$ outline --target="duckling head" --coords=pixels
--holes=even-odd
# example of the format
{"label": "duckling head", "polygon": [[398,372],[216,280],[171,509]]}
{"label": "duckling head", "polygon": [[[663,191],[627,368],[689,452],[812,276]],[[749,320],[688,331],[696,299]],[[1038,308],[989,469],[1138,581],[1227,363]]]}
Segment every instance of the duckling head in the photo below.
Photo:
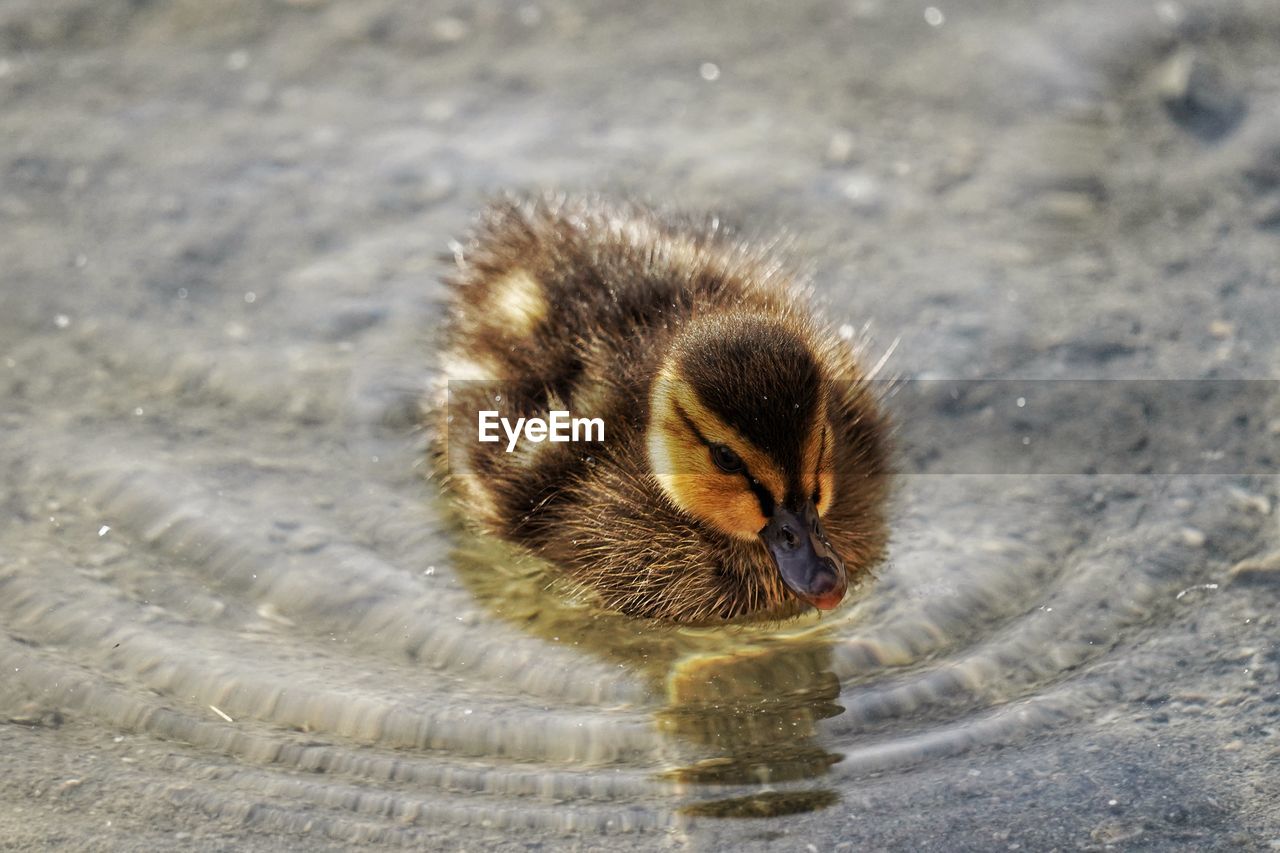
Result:
{"label": "duckling head", "polygon": [[668,498],[683,511],[731,538],[759,543],[787,587],[801,599],[823,610],[835,608],[847,588],[847,570],[825,533],[821,520],[835,497],[835,436],[828,413],[829,385],[804,326],[778,319],[730,315],[694,320],[679,334],[664,359],[651,388],[647,448],[651,470]]}

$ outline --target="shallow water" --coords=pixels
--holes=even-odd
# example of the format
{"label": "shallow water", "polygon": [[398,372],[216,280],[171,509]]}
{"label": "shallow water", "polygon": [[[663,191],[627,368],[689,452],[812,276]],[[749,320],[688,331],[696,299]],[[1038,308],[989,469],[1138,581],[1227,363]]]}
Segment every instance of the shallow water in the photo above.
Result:
{"label": "shallow water", "polygon": [[1058,442],[1032,442],[1022,468],[971,442],[1015,422],[1034,439],[1056,425],[989,390],[957,405],[943,394],[888,397],[907,435],[889,560],[840,612],[779,625],[685,630],[606,615],[549,591],[533,561],[458,532],[424,471],[416,402],[431,384],[441,254],[487,194],[508,187],[602,188],[724,211],[754,233],[790,228],[789,249],[829,308],[903,379],[1275,379],[1280,373],[1280,13],[1272,2],[1003,4],[924,7],[869,1],[637,10],[623,3],[438,6],[327,2],[146,4],[17,1],[0,10],[0,468],[5,486],[0,539],[0,840],[18,847],[328,849],[361,842],[458,848],[853,849],[1266,848],[1280,842],[1278,394],[1250,395],[1246,413],[1221,403],[1145,425],[1156,447],[1199,447],[1248,464],[1201,470],[1114,439],[1136,429],[1128,391],[1103,392],[1067,465]]}

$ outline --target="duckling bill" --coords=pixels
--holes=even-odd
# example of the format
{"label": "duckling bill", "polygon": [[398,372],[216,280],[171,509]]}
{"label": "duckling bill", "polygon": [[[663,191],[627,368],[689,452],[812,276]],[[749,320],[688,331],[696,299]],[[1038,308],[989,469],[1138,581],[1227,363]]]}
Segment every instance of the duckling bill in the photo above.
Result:
{"label": "duckling bill", "polygon": [[[479,529],[517,543],[543,557],[608,608],[632,615],[691,622],[791,616],[810,606],[829,611],[840,603],[850,583],[881,559],[885,542],[884,506],[889,484],[888,425],[851,345],[812,314],[797,283],[769,255],[726,232],[717,221],[673,217],[637,206],[561,198],[497,203],[485,211],[468,240],[455,253],[442,373],[448,384],[436,441],[437,464],[464,518]],[[482,442],[478,429],[485,419],[552,419],[564,414],[602,424],[603,440]]]}

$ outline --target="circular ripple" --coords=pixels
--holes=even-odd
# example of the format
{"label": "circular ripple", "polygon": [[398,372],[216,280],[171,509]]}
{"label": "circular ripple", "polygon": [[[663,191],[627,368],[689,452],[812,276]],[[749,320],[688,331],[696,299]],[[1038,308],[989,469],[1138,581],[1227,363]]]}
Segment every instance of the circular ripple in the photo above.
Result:
{"label": "circular ripple", "polygon": [[[18,256],[0,310],[0,465],[6,485],[0,537],[0,714],[25,732],[53,731],[77,776],[232,827],[351,843],[429,846],[443,838],[546,841],[620,833],[733,848],[762,824],[726,830],[726,819],[838,812],[880,780],[896,796],[910,769],[941,768],[958,777],[989,748],[1047,743],[1130,702],[1167,674],[1142,672],[1139,648],[1191,632],[1223,565],[1274,543],[1274,479],[1176,476],[904,475],[897,488],[891,557],[840,612],[779,625],[688,630],[615,617],[562,595],[533,560],[457,531],[423,469],[417,406],[430,381],[434,267],[422,260],[465,220],[461,204],[382,216],[374,190],[275,245],[301,185],[271,183],[281,165],[247,165],[228,132],[175,108],[129,114],[178,153],[140,163],[117,143],[96,164],[109,174],[115,157],[147,175],[80,176],[30,152],[6,167],[16,189],[0,202],[35,218],[21,238],[86,272],[75,297],[25,283],[66,279],[65,264]],[[809,163],[813,140],[707,133],[705,156],[735,178],[764,159],[781,164],[774,198],[746,198],[747,209],[784,209],[799,174],[814,241],[844,255],[857,281],[884,284],[847,293],[838,275],[818,280],[837,311],[875,311],[904,330],[903,371],[961,365],[976,375],[1252,375],[1274,330],[1274,275],[1239,258],[1274,237],[1277,134],[1274,64],[1247,65],[1276,30],[1275,12],[1252,2],[1201,6],[1077,4],[1017,24],[952,14],[927,45],[876,56],[877,98],[842,107],[843,124],[887,128],[881,145],[833,144],[828,165]],[[534,89],[478,96],[496,107],[470,124],[465,167],[492,178],[492,161],[530,181],[582,174],[560,148],[602,100],[590,87],[576,107],[545,103],[548,127],[508,127]],[[393,109],[380,119],[396,131],[343,150],[346,177],[383,176],[386,161],[440,155],[439,134]],[[1257,348],[1193,351],[1167,343],[1195,335],[1153,309],[1169,301],[1179,317],[1202,317],[1208,281],[1221,293],[1243,292],[1236,321]],[[39,212],[81,179],[123,188],[81,225],[121,251],[91,262],[62,220]],[[184,196],[195,154],[262,207]],[[351,10],[338,22],[319,12],[311,47],[326,63],[355,27],[387,28]],[[261,103],[252,142],[285,162],[302,143]],[[896,123],[901,92],[928,91],[945,132]],[[668,102],[642,102],[616,139],[662,126]],[[761,39],[761,85],[800,76]],[[915,412],[963,434],[991,410]],[[913,45],[924,27],[915,10],[880,23]],[[309,108],[317,146],[334,131],[324,91]],[[222,47],[185,67],[192,80],[227,71]],[[718,84],[736,124],[744,112],[728,61]],[[898,159],[897,134],[926,145],[919,162]],[[705,82],[662,77],[664,100]],[[953,130],[985,154],[940,148]],[[557,153],[531,165],[520,148],[542,144]],[[1205,200],[1223,186],[1236,206],[1224,212]],[[411,173],[394,177],[402,203],[416,185]],[[84,121],[74,100],[55,127]],[[818,4],[836,32],[844,12]],[[795,109],[790,81],[777,104]],[[96,116],[114,135],[123,118]]]}

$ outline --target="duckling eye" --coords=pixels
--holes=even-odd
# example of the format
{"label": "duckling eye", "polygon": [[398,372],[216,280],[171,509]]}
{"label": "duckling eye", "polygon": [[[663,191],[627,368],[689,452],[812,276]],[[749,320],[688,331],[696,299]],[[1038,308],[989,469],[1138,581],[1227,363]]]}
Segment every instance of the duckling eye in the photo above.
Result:
{"label": "duckling eye", "polygon": [[730,448],[722,444],[711,445],[711,454],[713,462],[723,471],[727,473],[740,473],[744,467],[742,459]]}

